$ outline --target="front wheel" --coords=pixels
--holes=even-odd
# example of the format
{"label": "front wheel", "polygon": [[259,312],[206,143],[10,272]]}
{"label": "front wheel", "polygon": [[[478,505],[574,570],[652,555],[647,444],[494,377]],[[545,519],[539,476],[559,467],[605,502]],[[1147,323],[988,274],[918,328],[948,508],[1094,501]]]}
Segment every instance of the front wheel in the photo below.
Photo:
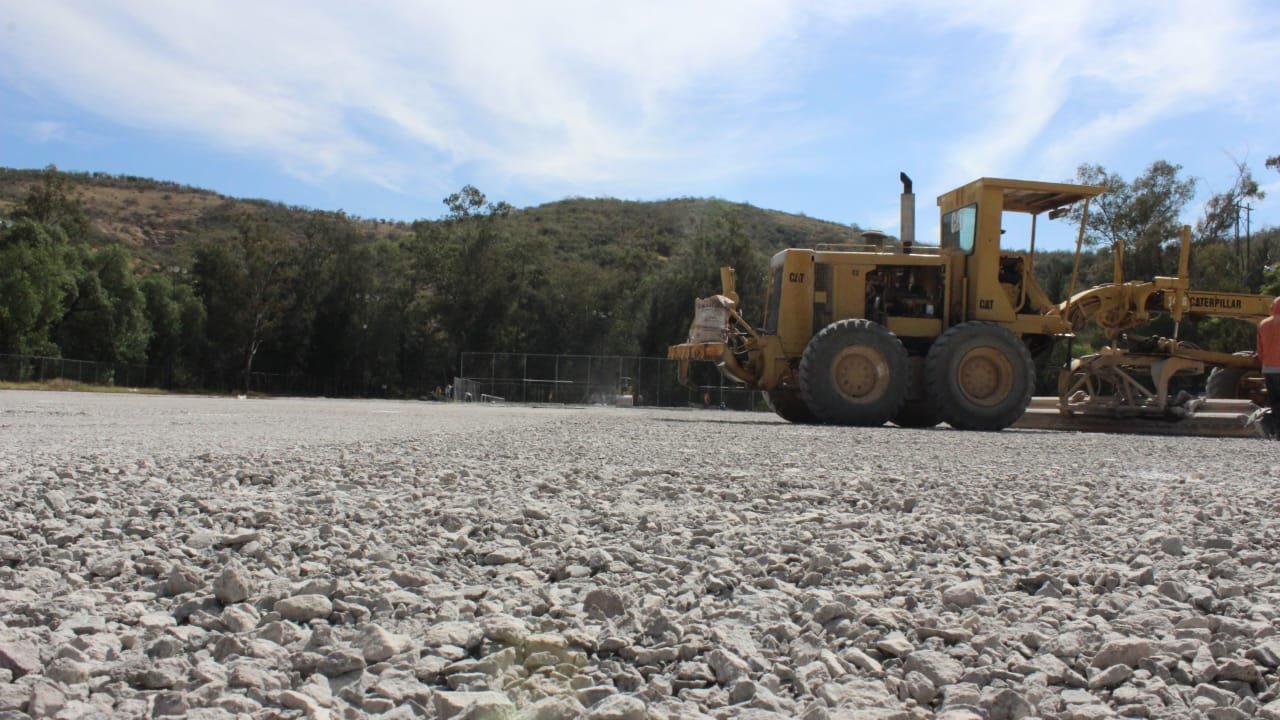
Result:
{"label": "front wheel", "polygon": [[969,322],[952,327],[936,340],[927,355],[925,372],[931,396],[935,398],[942,419],[957,429],[991,431],[1000,430],[1014,423],[1025,413],[1033,392],[1034,367],[1029,351],[1016,335],[1004,327],[984,322]]}
{"label": "front wheel", "polygon": [[867,426],[883,425],[902,409],[909,390],[910,368],[908,355],[900,340],[883,326],[866,319],[846,319],[830,324],[811,339],[804,351],[799,368],[801,395],[805,403],[821,421],[835,424]]}

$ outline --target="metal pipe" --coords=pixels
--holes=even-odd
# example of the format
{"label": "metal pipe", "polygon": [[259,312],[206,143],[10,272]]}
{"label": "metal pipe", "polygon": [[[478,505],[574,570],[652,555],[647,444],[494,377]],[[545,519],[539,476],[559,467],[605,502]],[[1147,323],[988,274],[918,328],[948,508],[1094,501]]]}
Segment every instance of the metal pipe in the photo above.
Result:
{"label": "metal pipe", "polygon": [[915,240],[915,197],[912,189],[913,185],[912,180],[904,172],[900,172],[900,180],[904,186],[900,201],[900,236],[904,252],[909,252]]}
{"label": "metal pipe", "polygon": [[1179,259],[1179,266],[1178,275],[1179,279],[1189,281],[1189,258],[1191,246],[1191,229],[1189,225],[1183,225],[1181,228],[1181,243]]}
{"label": "metal pipe", "polygon": [[740,304],[740,299],[736,289],[736,270],[732,267],[726,266],[722,266],[720,270],[722,286],[722,294],[730,299],[736,306]]}
{"label": "metal pipe", "polygon": [[1174,338],[1178,337],[1187,297],[1187,292],[1189,288],[1189,258],[1191,246],[1191,234],[1189,225],[1182,225],[1181,230],[1181,244],[1179,252],[1178,281],[1174,289],[1171,316],[1175,323],[1174,330]]}
{"label": "metal pipe", "polygon": [[1114,245],[1113,260],[1113,281],[1117,286],[1124,282],[1123,278],[1124,244],[1123,238],[1117,237]]}

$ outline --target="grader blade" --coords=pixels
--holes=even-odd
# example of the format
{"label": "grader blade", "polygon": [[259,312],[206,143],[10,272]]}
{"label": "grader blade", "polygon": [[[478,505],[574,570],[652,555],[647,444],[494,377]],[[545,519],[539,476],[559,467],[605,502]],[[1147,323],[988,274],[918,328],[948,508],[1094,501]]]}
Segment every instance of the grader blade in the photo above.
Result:
{"label": "grader blade", "polygon": [[1256,416],[1259,407],[1246,400],[1205,400],[1185,417],[1173,418],[1142,416],[1119,417],[1114,415],[1076,413],[1069,415],[1061,413],[1058,397],[1034,397],[1024,416],[1014,424],[1013,428],[1064,431],[1180,436],[1259,438],[1264,436]]}

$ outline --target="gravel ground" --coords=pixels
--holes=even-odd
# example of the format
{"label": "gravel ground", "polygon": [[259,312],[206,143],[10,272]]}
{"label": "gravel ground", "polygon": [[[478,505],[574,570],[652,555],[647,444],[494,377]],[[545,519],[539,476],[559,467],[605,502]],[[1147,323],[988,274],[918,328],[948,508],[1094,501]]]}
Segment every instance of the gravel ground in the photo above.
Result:
{"label": "gravel ground", "polygon": [[0,717],[355,718],[952,718],[1280,718],[1280,590],[1277,586],[1280,445],[1255,441],[1007,431],[996,434],[793,426],[763,415],[705,411],[467,406],[403,402],[119,396],[2,391],[0,408]]}

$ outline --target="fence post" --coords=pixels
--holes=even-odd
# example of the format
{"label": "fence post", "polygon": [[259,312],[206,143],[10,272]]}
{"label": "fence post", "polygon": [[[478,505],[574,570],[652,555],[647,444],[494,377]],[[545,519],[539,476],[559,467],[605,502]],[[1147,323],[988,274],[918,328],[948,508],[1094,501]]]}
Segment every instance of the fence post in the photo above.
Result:
{"label": "fence post", "polygon": [[661,366],[657,373],[657,379],[655,383],[655,401],[658,406],[661,406],[661,396],[662,374]]}

